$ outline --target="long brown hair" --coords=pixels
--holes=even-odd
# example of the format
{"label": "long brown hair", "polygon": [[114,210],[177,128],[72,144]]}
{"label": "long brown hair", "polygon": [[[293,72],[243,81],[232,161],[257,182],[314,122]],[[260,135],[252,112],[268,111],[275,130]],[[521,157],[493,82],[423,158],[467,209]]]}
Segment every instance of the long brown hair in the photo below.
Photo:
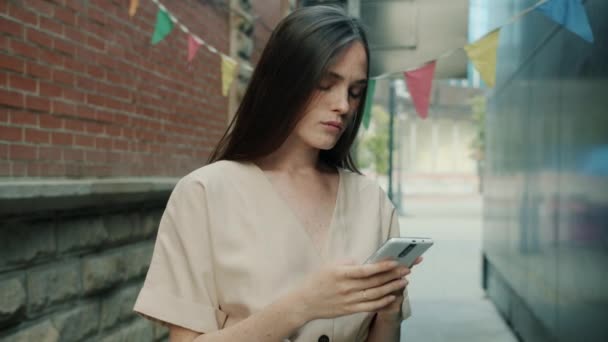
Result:
{"label": "long brown hair", "polygon": [[[230,125],[211,156],[209,162],[221,160],[251,161],[269,155],[282,145],[296,126],[303,110],[311,100],[311,96],[327,69],[343,50],[355,42],[361,42],[365,49],[368,62],[366,74],[369,78],[369,47],[362,24],[356,19],[346,15],[342,9],[331,6],[313,6],[296,10],[280,22],[270,37],[253,74],[243,99]],[[354,118],[333,148],[329,150],[321,150],[319,156],[322,162],[331,167],[341,167],[359,173],[350,154],[350,149],[357,135],[365,105],[366,89]]]}

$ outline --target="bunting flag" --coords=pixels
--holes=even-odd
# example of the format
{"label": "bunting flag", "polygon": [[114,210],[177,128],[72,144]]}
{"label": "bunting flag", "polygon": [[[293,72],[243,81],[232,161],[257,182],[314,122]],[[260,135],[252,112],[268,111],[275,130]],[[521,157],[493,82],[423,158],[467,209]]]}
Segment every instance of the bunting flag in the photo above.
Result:
{"label": "bunting flag", "polygon": [[496,66],[498,42],[500,29],[495,29],[475,42],[464,47],[464,49],[471,60],[474,66],[478,71],[482,79],[489,87],[493,87],[495,85],[496,77]]}
{"label": "bunting flag", "polygon": [[165,11],[159,8],[157,15],[157,21],[156,19],[155,29],[152,37],[151,42],[154,45],[161,41],[172,31],[173,27],[173,23],[168,13]]}
{"label": "bunting flag", "polygon": [[416,110],[419,116],[424,119],[428,116],[428,112],[433,79],[436,65],[436,61],[433,61],[420,68],[413,70],[404,72],[405,80],[410,94]]}
{"label": "bunting flag", "polygon": [[563,26],[570,31],[576,34],[588,42],[593,43],[594,39],[592,30],[584,7],[581,0],[550,0],[535,8],[549,18]]}
{"label": "bunting flag", "polygon": [[227,97],[232,81],[234,80],[236,65],[237,67],[237,62],[231,58],[221,54],[221,58],[222,64],[221,62],[222,80],[222,95]]}
{"label": "bunting flag", "polygon": [[133,17],[136,13],[139,4],[139,0],[130,0],[129,12],[128,12],[130,17]]}
{"label": "bunting flag", "polygon": [[192,61],[201,45],[192,35],[188,35],[188,62]]}
{"label": "bunting flag", "polygon": [[371,111],[373,103],[374,96],[376,83],[376,79],[369,79],[368,81],[367,88],[367,92],[365,100],[365,106],[362,121],[363,125],[365,129],[368,129],[369,127],[371,116]]}

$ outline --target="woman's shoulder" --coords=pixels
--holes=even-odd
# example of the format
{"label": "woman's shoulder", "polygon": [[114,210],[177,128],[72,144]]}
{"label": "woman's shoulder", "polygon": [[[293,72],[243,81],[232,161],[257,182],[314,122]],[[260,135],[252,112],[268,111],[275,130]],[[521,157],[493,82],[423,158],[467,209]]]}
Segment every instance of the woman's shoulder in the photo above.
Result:
{"label": "woman's shoulder", "polygon": [[340,169],[340,172],[343,177],[345,186],[350,189],[358,191],[362,195],[380,194],[384,194],[384,191],[376,180],[366,175],[357,173],[346,169]]}
{"label": "woman's shoulder", "polygon": [[179,182],[182,183],[199,183],[206,187],[216,184],[220,184],[225,183],[236,178],[241,178],[246,174],[251,171],[251,167],[247,162],[243,162],[224,160],[220,160],[201,167],[191,172],[182,178]]}

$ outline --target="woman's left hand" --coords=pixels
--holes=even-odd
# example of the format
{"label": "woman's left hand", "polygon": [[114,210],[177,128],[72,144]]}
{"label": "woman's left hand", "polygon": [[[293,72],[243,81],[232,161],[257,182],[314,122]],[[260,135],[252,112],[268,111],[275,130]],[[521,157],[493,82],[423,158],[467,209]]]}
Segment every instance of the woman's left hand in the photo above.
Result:
{"label": "woman's left hand", "polygon": [[[396,296],[396,299],[388,305],[384,307],[377,311],[377,315],[376,319],[388,319],[392,320],[396,319],[400,319],[401,315],[401,307],[404,299],[403,295],[403,291],[400,291],[392,294]],[[416,265],[421,263],[423,259],[422,257],[418,257],[414,262],[408,273],[408,275],[411,273],[411,269]],[[406,276],[402,277],[407,281]]]}

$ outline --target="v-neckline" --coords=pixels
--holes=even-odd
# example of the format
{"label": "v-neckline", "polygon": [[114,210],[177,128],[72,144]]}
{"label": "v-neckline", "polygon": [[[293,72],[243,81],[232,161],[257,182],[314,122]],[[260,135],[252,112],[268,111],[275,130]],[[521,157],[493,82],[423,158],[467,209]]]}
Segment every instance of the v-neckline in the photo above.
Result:
{"label": "v-neckline", "polygon": [[268,176],[258,165],[253,162],[248,162],[261,176],[263,178],[266,185],[270,190],[277,201],[283,205],[291,218],[297,225],[299,230],[308,240],[312,250],[314,250],[319,257],[324,260],[327,259],[330,245],[332,241],[332,237],[337,218],[337,214],[341,200],[343,176],[342,172],[340,168],[336,168],[338,173],[338,184],[333,211],[332,210],[331,218],[328,224],[324,241],[321,242],[320,246],[316,246],[315,241],[304,224],[294,210],[276,188]]}

